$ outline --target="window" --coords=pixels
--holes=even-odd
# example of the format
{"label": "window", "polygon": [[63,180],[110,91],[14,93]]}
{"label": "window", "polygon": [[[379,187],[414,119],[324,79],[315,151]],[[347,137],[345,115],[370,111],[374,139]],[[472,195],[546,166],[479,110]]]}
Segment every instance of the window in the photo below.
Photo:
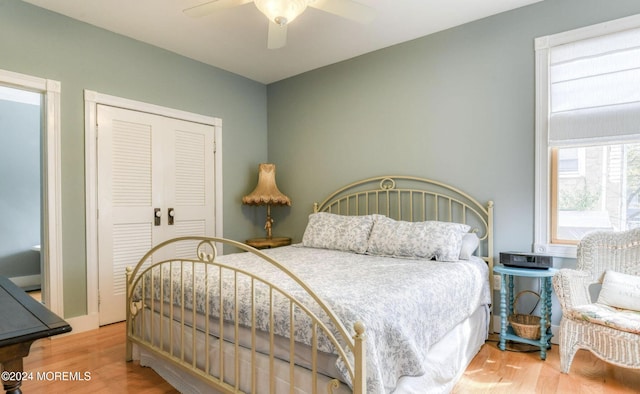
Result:
{"label": "window", "polygon": [[558,151],[557,166],[558,164],[558,177],[569,177],[584,176],[585,166],[585,153],[584,149],[578,148],[566,148]]}
{"label": "window", "polygon": [[640,15],[536,39],[536,184],[535,251],[570,257],[575,256],[575,244],[588,232],[596,230],[623,230],[640,226],[640,76]]}

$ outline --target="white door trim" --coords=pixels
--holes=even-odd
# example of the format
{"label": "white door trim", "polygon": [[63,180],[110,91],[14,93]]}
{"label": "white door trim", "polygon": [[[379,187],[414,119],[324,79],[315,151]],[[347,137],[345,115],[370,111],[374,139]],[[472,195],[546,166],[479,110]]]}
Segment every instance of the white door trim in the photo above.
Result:
{"label": "white door trim", "polygon": [[41,251],[46,263],[43,267],[42,277],[43,287],[43,299],[50,310],[60,316],[64,316],[63,287],[61,209],[61,166],[60,143],[60,101],[61,85],[58,81],[40,78],[4,70],[0,70],[0,83],[21,89],[35,91],[43,94],[44,99],[43,106],[44,117],[42,122],[43,134],[42,148],[43,160],[43,183],[42,188],[43,210],[43,237]]}
{"label": "white door trim", "polygon": [[97,183],[97,105],[101,104],[179,119],[214,126],[217,150],[215,156],[215,213],[216,217],[215,230],[216,237],[222,237],[223,219],[222,202],[222,154],[220,149],[222,141],[222,121],[218,118],[196,114],[156,105],[103,94],[89,90],[84,90],[85,110],[85,178],[86,200],[86,242],[87,264],[87,312],[97,329],[98,323],[99,304],[98,295],[98,262]]}

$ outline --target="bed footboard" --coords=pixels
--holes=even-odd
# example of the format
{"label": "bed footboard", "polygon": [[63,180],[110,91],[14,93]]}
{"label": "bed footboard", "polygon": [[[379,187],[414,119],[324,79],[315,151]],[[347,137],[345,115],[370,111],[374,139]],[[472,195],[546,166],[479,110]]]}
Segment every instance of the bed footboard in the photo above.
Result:
{"label": "bed footboard", "polygon": [[[268,366],[268,377],[277,373],[288,375],[288,392],[332,393],[339,388],[358,394],[366,392],[365,355],[365,326],[359,322],[355,324],[352,332],[345,327],[328,305],[303,281],[281,264],[262,252],[239,242],[221,238],[183,237],[164,242],[150,250],[135,267],[127,269],[127,302],[126,306],[127,360],[132,360],[134,344],[170,363],[175,368],[224,393],[268,393],[283,392],[271,378],[269,383],[261,381],[256,371],[259,360]],[[223,244],[246,250],[246,265],[226,262],[217,254]],[[310,374],[311,379],[299,379],[301,373]],[[329,381],[324,388],[319,381]]]}

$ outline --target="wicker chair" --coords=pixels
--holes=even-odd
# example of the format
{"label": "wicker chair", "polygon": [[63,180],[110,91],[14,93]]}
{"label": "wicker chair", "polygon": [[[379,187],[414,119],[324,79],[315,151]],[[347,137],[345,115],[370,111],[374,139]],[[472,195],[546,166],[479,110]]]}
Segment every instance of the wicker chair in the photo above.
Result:
{"label": "wicker chair", "polygon": [[[608,321],[599,321],[593,317],[598,315],[598,311],[607,307],[592,301],[589,288],[593,283],[602,283],[605,271],[610,270],[631,275],[640,275],[640,229],[619,232],[607,232],[601,231],[588,234],[580,242],[577,249],[577,269],[560,269],[553,279],[553,284],[562,308],[562,316],[559,334],[561,371],[567,374],[577,350],[586,349],[605,361],[620,366],[630,368],[640,368],[640,333],[637,329],[638,320],[634,322],[636,329],[623,328]],[[615,318],[624,325],[630,315],[637,320],[640,313],[620,310],[608,307],[608,313],[622,313]]]}

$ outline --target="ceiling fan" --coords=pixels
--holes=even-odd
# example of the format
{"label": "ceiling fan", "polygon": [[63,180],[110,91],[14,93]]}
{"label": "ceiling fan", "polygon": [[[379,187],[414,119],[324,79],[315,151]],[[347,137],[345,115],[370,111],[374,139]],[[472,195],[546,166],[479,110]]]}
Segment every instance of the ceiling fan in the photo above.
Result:
{"label": "ceiling fan", "polygon": [[286,44],[287,26],[309,6],[356,22],[365,23],[372,21],[375,16],[375,9],[352,0],[213,0],[182,10],[187,15],[193,17],[204,16],[217,11],[242,5],[247,3],[254,2],[257,8],[269,19],[268,42],[268,49],[274,49],[282,48]]}

